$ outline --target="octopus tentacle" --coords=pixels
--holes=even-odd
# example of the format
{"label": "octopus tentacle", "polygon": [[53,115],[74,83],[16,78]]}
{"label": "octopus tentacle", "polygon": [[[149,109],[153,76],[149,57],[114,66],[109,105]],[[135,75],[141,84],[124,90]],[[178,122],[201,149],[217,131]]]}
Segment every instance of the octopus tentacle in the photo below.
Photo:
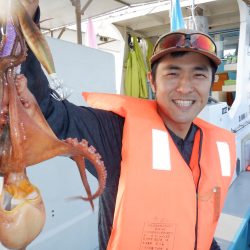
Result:
{"label": "octopus tentacle", "polygon": [[[94,210],[94,205],[92,196],[90,187],[88,182],[87,179],[85,164],[85,163],[84,159],[80,156],[75,156],[70,158],[75,161],[78,167],[82,181],[83,184],[86,191],[88,197],[86,198],[81,197],[81,199],[86,200],[88,200],[90,203],[92,210]],[[73,199],[78,199],[78,197],[77,196],[69,198],[72,200]]]}
{"label": "octopus tentacle", "polygon": [[0,96],[2,96],[2,99],[0,105],[0,134],[1,134],[4,127],[7,124],[8,120],[8,102],[9,104],[8,90],[6,86],[6,79],[5,77],[1,77],[0,80],[0,88],[1,92]]}
{"label": "octopus tentacle", "polygon": [[25,61],[26,57],[26,53],[27,49],[24,41],[21,34],[18,30],[19,29],[15,29],[16,34],[16,38],[12,46],[11,53],[11,54],[1,57],[0,64],[0,74],[3,75],[9,68],[13,68],[21,64],[21,63]]}
{"label": "octopus tentacle", "polygon": [[[66,138],[65,142],[73,146],[73,148],[79,150],[76,155],[72,155],[71,157],[76,163],[78,167],[83,184],[87,193],[88,197],[78,196],[76,196],[71,198],[78,199],[82,199],[90,202],[93,209],[92,200],[98,197],[103,191],[105,187],[106,180],[107,174],[102,160],[100,154],[97,153],[96,150],[93,146],[89,146],[87,141],[83,139],[80,143],[76,140],[78,139]],[[83,157],[86,158],[92,163],[96,170],[98,177],[99,182],[99,186],[95,193],[92,196],[90,189],[87,179],[85,169],[85,164],[83,158]]]}

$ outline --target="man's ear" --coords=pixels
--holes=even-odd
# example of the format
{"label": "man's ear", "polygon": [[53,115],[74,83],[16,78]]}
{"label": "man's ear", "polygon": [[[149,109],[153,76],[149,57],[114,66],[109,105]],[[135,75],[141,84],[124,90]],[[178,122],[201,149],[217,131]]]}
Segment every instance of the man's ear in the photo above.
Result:
{"label": "man's ear", "polygon": [[150,83],[151,88],[154,94],[155,94],[156,90],[155,83],[153,79],[152,73],[150,70],[147,74],[147,77]]}

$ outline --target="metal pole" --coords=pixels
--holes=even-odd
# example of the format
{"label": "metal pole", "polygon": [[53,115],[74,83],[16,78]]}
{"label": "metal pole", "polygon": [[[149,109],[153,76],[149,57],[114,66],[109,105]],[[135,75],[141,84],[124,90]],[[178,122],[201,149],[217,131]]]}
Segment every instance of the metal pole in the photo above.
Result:
{"label": "metal pole", "polygon": [[81,23],[81,4],[80,0],[70,0],[72,4],[75,8],[76,19],[77,35],[77,43],[81,45],[82,45],[82,40]]}
{"label": "metal pole", "polygon": [[84,5],[86,6],[82,6],[84,7],[81,9],[81,14],[84,15],[85,10],[86,10],[93,0],[88,0],[88,2]]}
{"label": "metal pole", "polygon": [[64,27],[63,27],[60,32],[57,38],[60,39],[64,32],[65,32],[66,28]]}
{"label": "metal pole", "polygon": [[113,0],[122,4],[130,7],[131,5],[128,3],[124,1],[120,0]]}

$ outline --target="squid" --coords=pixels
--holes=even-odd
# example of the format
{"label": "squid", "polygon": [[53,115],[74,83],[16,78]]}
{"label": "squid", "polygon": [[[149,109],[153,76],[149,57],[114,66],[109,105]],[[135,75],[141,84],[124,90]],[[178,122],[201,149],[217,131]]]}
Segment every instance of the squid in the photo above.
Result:
{"label": "squid", "polygon": [[[41,232],[45,223],[46,217],[45,209],[41,194],[38,188],[30,182],[26,172],[26,168],[59,155],[69,157],[76,162],[83,183],[88,197],[78,196],[74,197],[90,202],[92,209],[94,209],[93,199],[97,198],[104,191],[106,180],[106,172],[105,167],[100,155],[93,146],[90,146],[86,140],[79,140],[75,138],[68,138],[64,140],[58,139],[46,121],[37,103],[33,100],[34,105],[32,107],[26,107],[20,98],[18,92],[15,82],[19,65],[25,61],[27,52],[26,42],[49,74],[55,73],[53,59],[46,41],[40,31],[29,16],[19,0],[0,0],[0,5],[5,7],[5,15],[0,13],[0,20],[2,33],[0,44],[0,242],[6,247],[10,249],[25,249]],[[86,175],[84,159],[88,159],[96,169],[98,177],[99,185],[95,193],[92,194]]]}

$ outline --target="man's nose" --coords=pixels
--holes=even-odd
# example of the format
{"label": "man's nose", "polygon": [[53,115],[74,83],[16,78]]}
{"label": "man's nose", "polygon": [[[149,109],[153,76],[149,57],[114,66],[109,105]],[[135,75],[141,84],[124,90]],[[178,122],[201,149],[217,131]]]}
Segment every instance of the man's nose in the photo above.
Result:
{"label": "man's nose", "polygon": [[189,74],[183,74],[181,77],[176,90],[180,93],[185,94],[191,93],[193,90],[192,80]]}

